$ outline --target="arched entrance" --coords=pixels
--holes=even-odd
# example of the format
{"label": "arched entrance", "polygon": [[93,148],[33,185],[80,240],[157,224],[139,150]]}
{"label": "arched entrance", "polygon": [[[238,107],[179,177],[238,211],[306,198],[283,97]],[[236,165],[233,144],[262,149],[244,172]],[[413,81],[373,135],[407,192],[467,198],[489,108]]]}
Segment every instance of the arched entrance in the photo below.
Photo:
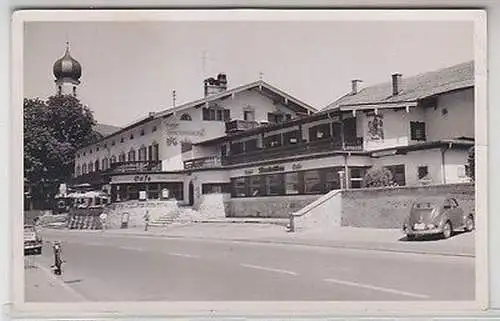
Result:
{"label": "arched entrance", "polygon": [[194,186],[192,182],[189,183],[189,187],[188,198],[189,204],[191,207],[194,203]]}

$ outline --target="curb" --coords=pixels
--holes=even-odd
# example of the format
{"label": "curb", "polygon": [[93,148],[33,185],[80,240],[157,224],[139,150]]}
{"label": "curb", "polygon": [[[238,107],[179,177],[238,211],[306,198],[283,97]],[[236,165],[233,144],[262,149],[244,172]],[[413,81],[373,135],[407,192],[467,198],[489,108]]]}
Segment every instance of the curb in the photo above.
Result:
{"label": "curb", "polygon": [[[227,238],[215,238],[194,236],[170,235],[132,232],[128,233],[118,233],[113,232],[100,235],[127,236],[136,236],[156,238],[179,239],[189,239],[215,241],[223,242],[224,241],[229,241],[246,243],[291,245],[300,246],[307,246],[325,248],[350,249],[393,253],[418,254],[423,255],[431,255],[449,257],[460,257],[475,258],[474,254],[444,251],[429,251],[417,249],[400,249],[375,246],[345,243],[332,241],[330,244],[326,243],[321,244],[314,241],[292,240],[266,239],[249,239]],[[77,230],[77,232],[88,232],[84,230]]]}

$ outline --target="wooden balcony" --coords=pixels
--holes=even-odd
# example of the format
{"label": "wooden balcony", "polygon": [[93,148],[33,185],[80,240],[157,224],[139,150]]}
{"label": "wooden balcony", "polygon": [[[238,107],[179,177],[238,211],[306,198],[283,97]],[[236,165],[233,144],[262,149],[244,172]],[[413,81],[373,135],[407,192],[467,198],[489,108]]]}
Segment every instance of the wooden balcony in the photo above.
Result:
{"label": "wooden balcony", "polygon": [[184,161],[184,169],[191,169],[210,168],[222,167],[222,162],[221,157],[217,156],[209,156],[211,157],[206,157],[188,160],[189,161]]}
{"label": "wooden balcony", "polygon": [[259,123],[255,121],[237,120],[232,120],[225,123],[226,127],[226,133],[232,132],[243,131],[259,127],[260,125]]}
{"label": "wooden balcony", "polygon": [[161,161],[128,161],[124,162],[117,162],[110,165],[109,173],[113,174],[122,173],[143,173],[156,172],[161,171]]}
{"label": "wooden balcony", "polygon": [[343,145],[341,141],[328,139],[283,146],[268,148],[263,148],[250,152],[228,156],[223,159],[222,165],[230,165],[272,159],[294,156],[335,151],[363,151],[363,138],[357,137],[359,138],[347,139]]}

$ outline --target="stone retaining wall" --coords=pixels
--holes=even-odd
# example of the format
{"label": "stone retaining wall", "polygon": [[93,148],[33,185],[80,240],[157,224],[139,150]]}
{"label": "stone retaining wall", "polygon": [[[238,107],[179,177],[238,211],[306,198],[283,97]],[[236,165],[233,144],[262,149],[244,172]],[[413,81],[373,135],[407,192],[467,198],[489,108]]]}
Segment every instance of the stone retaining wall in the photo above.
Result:
{"label": "stone retaining wall", "polygon": [[228,217],[251,217],[274,218],[288,218],[290,214],[299,210],[320,197],[322,195],[299,195],[295,196],[284,196],[264,197],[234,198],[225,203],[226,215]]}
{"label": "stone retaining wall", "polygon": [[401,228],[404,221],[408,214],[411,203],[418,198],[423,197],[441,196],[454,197],[462,208],[467,212],[473,211],[475,204],[475,195],[474,184],[468,183],[456,184],[439,185],[416,187],[401,187],[369,189],[359,189],[342,191],[342,213],[341,225],[344,226],[378,228]]}

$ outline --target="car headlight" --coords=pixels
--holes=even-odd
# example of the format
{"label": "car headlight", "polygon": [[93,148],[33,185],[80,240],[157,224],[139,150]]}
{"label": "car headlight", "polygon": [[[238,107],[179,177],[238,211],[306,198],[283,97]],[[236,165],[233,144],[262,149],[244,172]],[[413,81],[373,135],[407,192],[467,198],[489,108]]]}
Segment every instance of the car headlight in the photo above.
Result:
{"label": "car headlight", "polygon": [[427,228],[429,229],[433,229],[437,227],[436,226],[435,224],[427,224]]}

